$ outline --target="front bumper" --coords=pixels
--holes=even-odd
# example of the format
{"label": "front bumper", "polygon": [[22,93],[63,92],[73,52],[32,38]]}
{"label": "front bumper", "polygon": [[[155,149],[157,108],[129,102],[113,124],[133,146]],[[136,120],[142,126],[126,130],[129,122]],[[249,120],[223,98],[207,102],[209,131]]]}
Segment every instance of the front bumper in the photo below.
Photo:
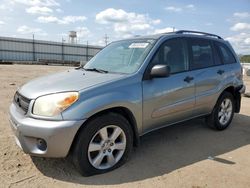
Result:
{"label": "front bumper", "polygon": [[[23,114],[21,109],[12,103],[10,107],[10,114],[9,119],[11,126],[14,133],[16,142],[23,151],[28,154],[36,156],[47,157],[63,157],[67,156],[74,138],[79,128],[84,122],[86,120],[74,121],[53,121],[41,120],[27,117]],[[39,144],[39,140],[43,139],[46,144],[46,148],[40,149]]]}

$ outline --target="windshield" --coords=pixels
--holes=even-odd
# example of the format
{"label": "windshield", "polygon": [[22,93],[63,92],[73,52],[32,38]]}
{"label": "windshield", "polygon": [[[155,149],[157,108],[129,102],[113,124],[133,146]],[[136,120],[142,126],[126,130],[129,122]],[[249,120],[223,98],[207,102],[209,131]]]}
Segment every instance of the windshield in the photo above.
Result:
{"label": "windshield", "polygon": [[136,72],[139,68],[143,62],[153,45],[155,41],[156,40],[147,39],[141,40],[137,39],[139,40],[127,40],[115,42],[112,43],[106,47],[101,51],[87,63],[84,67],[84,69],[89,70],[100,70],[108,72],[117,73],[123,73],[128,74]]}

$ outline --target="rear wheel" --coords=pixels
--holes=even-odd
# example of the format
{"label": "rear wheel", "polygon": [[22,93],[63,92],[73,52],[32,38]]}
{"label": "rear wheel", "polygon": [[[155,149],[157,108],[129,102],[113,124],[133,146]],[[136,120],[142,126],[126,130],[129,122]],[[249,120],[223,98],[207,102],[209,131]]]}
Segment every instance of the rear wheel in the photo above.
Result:
{"label": "rear wheel", "polygon": [[219,130],[223,130],[227,128],[230,124],[233,118],[235,109],[235,103],[234,98],[232,94],[228,92],[224,92],[220,97],[217,102],[212,112],[206,119],[207,124],[212,128]]}
{"label": "rear wheel", "polygon": [[111,113],[106,115],[102,115],[92,120],[86,124],[79,134],[77,139],[73,153],[73,160],[75,165],[81,173],[82,175],[86,176],[103,173],[110,171],[122,165],[128,158],[132,150],[133,144],[133,134],[131,130],[130,126],[127,120],[122,116],[118,114]]}

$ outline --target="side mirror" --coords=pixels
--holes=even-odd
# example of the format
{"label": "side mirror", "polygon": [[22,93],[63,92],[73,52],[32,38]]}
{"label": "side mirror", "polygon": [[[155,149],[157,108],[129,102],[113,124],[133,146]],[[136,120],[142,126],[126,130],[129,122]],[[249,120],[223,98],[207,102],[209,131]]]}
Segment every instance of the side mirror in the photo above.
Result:
{"label": "side mirror", "polygon": [[162,77],[168,77],[170,74],[170,67],[167,65],[161,64],[157,64],[159,65],[154,65],[151,70],[150,75],[151,78]]}

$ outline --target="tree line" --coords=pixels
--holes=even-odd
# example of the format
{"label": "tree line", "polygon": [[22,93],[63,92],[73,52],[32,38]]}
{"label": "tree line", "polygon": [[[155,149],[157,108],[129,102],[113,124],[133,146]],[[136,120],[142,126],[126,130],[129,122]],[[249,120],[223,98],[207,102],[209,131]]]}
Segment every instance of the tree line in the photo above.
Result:
{"label": "tree line", "polygon": [[240,57],[240,61],[243,63],[250,63],[250,55],[244,55]]}

